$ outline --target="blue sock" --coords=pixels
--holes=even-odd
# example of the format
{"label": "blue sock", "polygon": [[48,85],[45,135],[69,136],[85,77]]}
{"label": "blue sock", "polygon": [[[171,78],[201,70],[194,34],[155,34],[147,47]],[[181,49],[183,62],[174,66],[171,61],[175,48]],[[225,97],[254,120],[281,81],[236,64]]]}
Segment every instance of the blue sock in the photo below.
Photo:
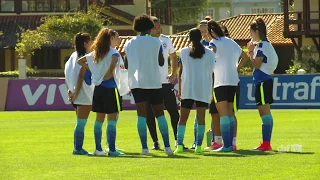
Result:
{"label": "blue sock", "polygon": [[108,120],[106,134],[107,132],[107,140],[108,146],[110,151],[114,152],[115,150],[116,133],[116,121],[114,120]]}
{"label": "blue sock", "polygon": [[263,141],[265,141],[270,142],[271,138],[272,131],[273,125],[273,119],[271,114],[266,114],[268,115],[265,115],[261,117],[262,119],[262,133]]}
{"label": "blue sock", "polygon": [[75,150],[76,150],[80,151],[82,148],[84,140],[84,129],[87,122],[87,119],[83,119],[77,118],[77,123],[74,130],[74,146]]}
{"label": "blue sock", "polygon": [[224,116],[220,117],[220,127],[222,136],[224,143],[224,147],[228,148],[232,145],[232,141],[229,140],[231,140],[230,135],[230,120],[228,116]]}
{"label": "blue sock", "polygon": [[116,117],[116,122],[115,120],[116,124],[117,124],[119,116],[119,114],[117,114]]}
{"label": "blue sock", "polygon": [[159,129],[161,133],[164,143],[164,147],[170,147],[169,137],[168,128],[167,120],[166,120],[165,116],[161,115],[163,116],[160,116],[157,118],[158,122]]}
{"label": "blue sock", "polygon": [[198,125],[197,132],[197,146],[201,146],[203,141],[205,130],[205,125]]}
{"label": "blue sock", "polygon": [[212,139],[211,137],[211,142],[214,142],[215,141],[214,137],[215,135],[214,134],[213,123],[211,118],[211,133]]}
{"label": "blue sock", "polygon": [[195,115],[194,124],[194,143],[198,142],[197,141],[197,129],[198,123],[197,118]]}
{"label": "blue sock", "polygon": [[142,147],[142,149],[148,149],[147,142],[147,129],[146,118],[144,117],[138,116],[137,126],[139,135],[141,141]]}
{"label": "blue sock", "polygon": [[96,150],[101,151],[102,151],[101,143],[102,135],[102,127],[103,123],[96,121],[95,120],[94,129],[94,134],[95,138]]}
{"label": "blue sock", "polygon": [[230,141],[232,144],[234,135],[235,127],[235,121],[234,116],[229,116],[230,122]]}
{"label": "blue sock", "polygon": [[179,145],[183,145],[184,135],[186,130],[186,126],[184,125],[178,125],[177,130],[178,131],[177,134],[177,144]]}

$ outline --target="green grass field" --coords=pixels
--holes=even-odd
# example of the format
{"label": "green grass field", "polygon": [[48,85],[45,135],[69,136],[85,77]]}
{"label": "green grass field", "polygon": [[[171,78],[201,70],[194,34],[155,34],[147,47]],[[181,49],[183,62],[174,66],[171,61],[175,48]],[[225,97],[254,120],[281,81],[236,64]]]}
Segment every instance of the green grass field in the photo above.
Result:
{"label": "green grass field", "polygon": [[[125,150],[127,155],[123,157],[111,157],[77,156],[72,155],[73,145],[73,129],[75,125],[75,112],[0,112],[0,164],[0,179],[113,179],[202,179],[206,178],[217,179],[319,179],[320,171],[320,117],[320,110],[273,110],[274,124],[273,139],[272,143],[274,150],[283,145],[302,144],[304,153],[254,152],[248,150],[258,145],[261,139],[261,121],[256,110],[241,110],[238,114],[238,136],[237,141],[238,151],[230,153],[221,153],[207,152],[203,155],[194,155],[191,150],[182,155],[169,157],[162,151],[151,151],[151,156],[140,156],[141,147],[136,127],[136,116],[135,111],[125,111],[120,114],[117,131],[117,147]],[[84,148],[91,152],[95,149],[93,133],[94,114],[92,113],[87,124],[85,137]],[[186,145],[191,145],[193,138],[193,121],[194,113],[193,111],[188,122],[185,140]],[[171,127],[169,123],[170,134],[172,147],[174,143]],[[148,139],[149,147],[153,147],[150,135]],[[206,116],[208,129],[209,127],[210,116]],[[105,144],[105,134],[102,143]]]}

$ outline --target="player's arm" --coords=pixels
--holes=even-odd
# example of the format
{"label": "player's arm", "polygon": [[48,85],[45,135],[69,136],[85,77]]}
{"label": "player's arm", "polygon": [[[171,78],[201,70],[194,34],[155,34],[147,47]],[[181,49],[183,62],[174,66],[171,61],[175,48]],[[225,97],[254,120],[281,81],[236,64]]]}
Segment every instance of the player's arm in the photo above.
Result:
{"label": "player's arm", "polygon": [[77,62],[80,66],[84,67],[84,68],[89,70],[89,67],[86,62],[87,62],[87,60],[85,56],[81,57],[81,58],[77,60]]}
{"label": "player's arm", "polygon": [[110,66],[108,70],[103,79],[103,80],[107,80],[113,77],[113,73],[115,68],[118,61],[118,59],[119,55],[113,55],[112,58],[112,62],[111,60]]}
{"label": "player's arm", "polygon": [[160,67],[161,65],[161,68],[164,64],[163,50],[162,45],[160,45],[159,55],[158,56],[158,61]]}
{"label": "player's arm", "polygon": [[178,93],[178,97],[181,98],[181,89],[182,91],[181,86],[181,79],[183,68],[182,62],[181,64],[180,62],[180,66],[178,74],[178,89],[179,87]]}
{"label": "player's arm", "polygon": [[77,80],[77,82],[76,86],[75,91],[72,98],[72,102],[75,100],[79,93],[83,83],[86,71],[87,70],[83,67],[81,67]]}
{"label": "player's arm", "polygon": [[209,47],[215,54],[216,52],[217,48],[216,50],[216,45],[212,42],[209,43]]}
{"label": "player's arm", "polygon": [[250,59],[248,55],[243,51],[242,50],[240,57],[241,58],[238,65],[238,71],[240,71],[240,70],[248,61]]}
{"label": "player's arm", "polygon": [[169,79],[171,83],[173,83],[176,77],[178,63],[177,58],[175,50],[173,53],[169,54],[170,55],[171,65],[171,74],[169,75]]}

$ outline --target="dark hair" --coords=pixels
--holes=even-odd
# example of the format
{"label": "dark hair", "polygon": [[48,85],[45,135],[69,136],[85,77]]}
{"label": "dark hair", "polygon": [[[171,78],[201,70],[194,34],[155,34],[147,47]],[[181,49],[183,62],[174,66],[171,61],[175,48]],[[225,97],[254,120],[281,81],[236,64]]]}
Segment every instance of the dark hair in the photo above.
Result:
{"label": "dark hair", "polygon": [[78,57],[81,57],[85,55],[86,54],[86,50],[84,46],[85,41],[86,42],[89,42],[91,40],[91,36],[87,33],[82,33],[80,32],[76,34],[75,39],[75,46],[77,53]]}
{"label": "dark hair", "polygon": [[205,53],[205,49],[203,45],[201,44],[201,40],[202,38],[200,30],[196,28],[193,28],[189,33],[189,38],[192,43],[192,48],[189,55],[193,58],[202,58]]}
{"label": "dark hair", "polygon": [[145,14],[142,14],[134,18],[133,27],[134,30],[138,32],[146,32],[152,29],[153,27],[154,29],[154,23],[152,19],[151,19],[149,15]]}
{"label": "dark hair", "polygon": [[151,18],[153,21],[155,23],[159,22],[159,19],[155,16],[151,16]]}
{"label": "dark hair", "polygon": [[222,37],[225,36],[225,35],[221,28],[219,24],[213,20],[210,20],[208,23],[208,31],[211,37],[214,38],[211,33],[214,32],[218,37]]}
{"label": "dark hair", "polygon": [[92,48],[94,51],[94,60],[96,63],[100,63],[98,62],[103,59],[105,55],[109,52],[111,43],[111,37],[115,36],[118,33],[112,29],[104,28],[100,30],[92,46]]}
{"label": "dark hair", "polygon": [[221,23],[221,27],[225,36],[228,37],[230,37],[229,31],[228,31],[227,27],[222,24]]}
{"label": "dark hair", "polygon": [[254,30],[254,31],[258,30],[259,31],[259,35],[260,39],[264,41],[268,41],[267,36],[266,26],[265,23],[262,18],[258,18],[250,24],[250,29]]}

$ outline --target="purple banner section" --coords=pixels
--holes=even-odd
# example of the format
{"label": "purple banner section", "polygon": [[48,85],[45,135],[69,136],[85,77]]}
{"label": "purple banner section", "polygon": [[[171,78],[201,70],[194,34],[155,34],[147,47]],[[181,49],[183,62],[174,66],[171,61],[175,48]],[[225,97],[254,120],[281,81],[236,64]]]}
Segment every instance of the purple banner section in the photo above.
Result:
{"label": "purple banner section", "polygon": [[[64,79],[32,79],[28,80],[9,80],[6,106],[5,111],[26,111],[49,110],[72,110],[73,108],[71,104],[68,100],[67,89]],[[127,95],[123,96],[122,106],[124,110],[131,110],[136,109],[134,99],[131,93]]]}

